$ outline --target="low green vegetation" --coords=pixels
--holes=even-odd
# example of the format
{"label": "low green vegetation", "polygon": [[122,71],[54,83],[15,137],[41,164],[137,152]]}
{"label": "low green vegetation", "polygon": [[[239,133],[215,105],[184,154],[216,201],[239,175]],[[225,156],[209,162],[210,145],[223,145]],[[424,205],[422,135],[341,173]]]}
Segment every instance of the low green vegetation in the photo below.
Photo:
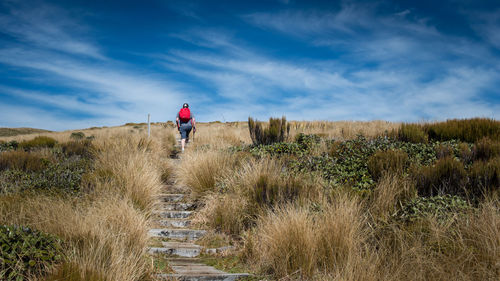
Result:
{"label": "low green vegetation", "polygon": [[27,227],[17,226],[0,226],[0,280],[24,280],[34,276],[38,276],[42,275],[54,265],[62,261],[62,241],[57,237],[34,230]]}
{"label": "low green vegetation", "polygon": [[[293,140],[267,137],[259,123],[249,118],[249,129],[253,145],[234,147],[220,151],[203,151],[204,163],[195,167],[190,158],[184,160],[192,173],[201,179],[209,179],[210,186],[197,194],[204,206],[200,215],[205,226],[236,241],[234,245],[243,245],[235,256],[206,258],[206,262],[226,271],[246,269],[275,279],[340,280],[445,280],[449,279],[480,280],[495,276],[494,261],[498,255],[486,248],[497,247],[498,198],[500,185],[500,147],[497,133],[498,121],[486,119],[457,120],[428,124],[402,124],[399,129],[369,138],[361,134],[351,139],[326,138],[327,134],[297,134]],[[288,130],[275,124],[275,133]],[[450,271],[458,265],[463,269],[459,272]]]}
{"label": "low green vegetation", "polygon": [[54,139],[46,137],[37,137],[31,140],[21,142],[17,147],[11,145],[8,150],[0,153],[0,193],[42,191],[62,193],[77,193],[79,192],[84,174],[90,170],[92,165],[92,144],[90,140],[84,140],[74,141],[58,144]]}

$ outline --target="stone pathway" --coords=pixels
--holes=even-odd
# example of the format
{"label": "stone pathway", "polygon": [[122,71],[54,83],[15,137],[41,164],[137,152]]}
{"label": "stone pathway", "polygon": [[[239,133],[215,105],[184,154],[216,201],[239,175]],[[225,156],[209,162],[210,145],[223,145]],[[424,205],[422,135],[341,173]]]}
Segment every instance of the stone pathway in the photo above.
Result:
{"label": "stone pathway", "polygon": [[188,198],[189,189],[180,187],[175,184],[165,187],[165,193],[160,196],[161,204],[157,214],[160,218],[156,223],[164,228],[149,229],[149,233],[151,237],[163,238],[167,242],[161,242],[162,246],[149,248],[150,254],[159,253],[166,255],[169,266],[173,269],[174,273],[170,274],[159,274],[157,279],[164,280],[227,280],[225,281],[235,280],[250,275],[245,273],[241,273],[233,274],[218,270],[213,267],[205,265],[197,258],[203,251],[207,253],[215,253],[219,249],[205,249],[201,246],[194,244],[195,241],[205,235],[206,230],[190,229],[190,217],[192,217],[194,205]]}

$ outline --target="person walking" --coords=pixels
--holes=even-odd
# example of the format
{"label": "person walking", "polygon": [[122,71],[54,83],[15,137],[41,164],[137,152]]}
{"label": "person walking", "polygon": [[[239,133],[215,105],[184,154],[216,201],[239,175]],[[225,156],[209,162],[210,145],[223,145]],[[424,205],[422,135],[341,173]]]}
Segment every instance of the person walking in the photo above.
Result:
{"label": "person walking", "polygon": [[186,142],[189,142],[189,135],[192,129],[194,134],[196,131],[196,124],[194,116],[190,111],[188,103],[184,103],[182,107],[178,113],[177,112],[176,123],[179,131],[181,135],[181,148],[183,153],[184,151]]}

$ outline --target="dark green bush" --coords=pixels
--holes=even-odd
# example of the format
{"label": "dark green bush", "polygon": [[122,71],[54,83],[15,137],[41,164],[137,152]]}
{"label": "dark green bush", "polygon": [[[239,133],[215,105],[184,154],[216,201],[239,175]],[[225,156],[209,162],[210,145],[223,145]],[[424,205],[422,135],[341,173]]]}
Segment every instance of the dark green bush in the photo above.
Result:
{"label": "dark green bush", "polygon": [[483,138],[475,143],[473,149],[473,151],[474,159],[483,160],[487,160],[495,157],[500,156],[500,141],[493,141],[488,138]]}
{"label": "dark green bush", "polygon": [[17,141],[14,140],[9,142],[1,141],[0,142],[0,152],[3,151],[5,151],[17,149],[18,145],[19,145]]}
{"label": "dark green bush", "polygon": [[314,146],[318,145],[321,141],[321,137],[315,134],[307,134],[299,133],[295,138],[295,142],[299,145],[302,150],[307,151],[311,150]]}
{"label": "dark green bush", "polygon": [[69,193],[76,193],[80,191],[80,185],[83,175],[90,169],[91,163],[88,159],[80,158],[82,157],[72,156],[74,157],[67,158],[55,163],[49,163],[46,168],[39,171],[7,170],[0,172],[0,193],[19,192],[36,190],[43,191]]}
{"label": "dark green bush", "polygon": [[0,226],[0,280],[24,280],[30,277],[43,275],[51,266],[58,262],[62,261],[62,244],[61,240],[54,236],[31,229],[27,227],[11,226]]}
{"label": "dark green bush", "polygon": [[368,164],[368,170],[375,181],[379,180],[385,173],[400,174],[404,171],[407,167],[409,163],[408,159],[408,155],[403,151],[399,150],[389,150],[385,151],[379,151],[374,154],[368,158],[367,166]]}
{"label": "dark green bush", "polygon": [[302,134],[297,135],[294,143],[284,142],[280,142],[267,145],[259,145],[251,148],[250,151],[253,155],[258,156],[262,156],[268,154],[273,156],[276,155],[298,155],[300,156],[309,153],[313,147],[317,145],[321,142],[321,138],[315,134],[308,135]]}
{"label": "dark green bush", "polygon": [[427,132],[430,140],[444,141],[453,139],[473,143],[485,137],[487,137],[493,140],[500,140],[500,121],[486,118],[475,118],[471,119],[454,119],[436,123],[423,125],[423,129]]}
{"label": "dark green bush", "polygon": [[253,155],[261,157],[268,154],[272,156],[279,155],[301,155],[306,152],[296,143],[281,142],[275,143],[268,145],[259,145],[251,148],[250,151]]}
{"label": "dark green bush", "polygon": [[281,119],[277,118],[269,118],[269,127],[263,127],[262,123],[249,117],[248,122],[250,135],[254,145],[268,145],[273,143],[282,142],[287,138],[290,128],[290,124],[287,125],[286,118],[283,116]]}
{"label": "dark green bush", "polygon": [[53,148],[56,144],[58,142],[54,139],[49,137],[43,136],[38,136],[31,140],[27,141],[23,141],[19,144],[19,148],[26,150],[30,150],[45,147],[49,148]]}
{"label": "dark green bush", "polygon": [[38,171],[42,170],[47,167],[50,161],[36,154],[31,153],[23,151],[8,151],[0,153],[0,171],[8,169],[14,169],[26,171]]}
{"label": "dark green bush", "polygon": [[500,156],[487,162],[485,161],[478,161],[474,162],[469,171],[469,182],[467,190],[469,196],[473,198],[479,198],[486,194],[494,191],[498,191],[500,187]]}
{"label": "dark green bush", "polygon": [[440,159],[432,166],[424,166],[412,169],[412,176],[416,182],[417,191],[420,196],[431,196],[444,194],[459,195],[463,195],[465,190],[464,189],[467,178],[465,169],[462,163],[450,157],[445,157],[447,158]]}
{"label": "dark green bush", "polygon": [[85,134],[82,132],[72,132],[70,136],[71,139],[76,140],[81,140],[85,138]]}
{"label": "dark green bush", "polygon": [[397,133],[397,136],[398,140],[405,142],[416,143],[427,143],[428,141],[428,137],[426,133],[423,129],[421,125],[417,124],[402,123]]}
{"label": "dark green bush", "polygon": [[335,185],[342,185],[351,186],[357,189],[367,189],[373,186],[374,182],[368,171],[367,164],[368,157],[372,155],[377,150],[378,143],[368,141],[361,135],[357,139],[334,143],[335,148],[330,155],[314,156],[303,157],[290,163],[292,170],[302,172],[318,171],[322,177],[326,179]]}
{"label": "dark green bush", "polygon": [[405,205],[397,212],[393,216],[394,220],[405,222],[407,223],[416,221],[426,217],[435,217],[438,221],[443,222],[448,220],[458,214],[465,213],[469,210],[471,210],[471,206],[462,198],[458,196],[443,195],[445,196],[423,197],[418,197],[412,200]]}

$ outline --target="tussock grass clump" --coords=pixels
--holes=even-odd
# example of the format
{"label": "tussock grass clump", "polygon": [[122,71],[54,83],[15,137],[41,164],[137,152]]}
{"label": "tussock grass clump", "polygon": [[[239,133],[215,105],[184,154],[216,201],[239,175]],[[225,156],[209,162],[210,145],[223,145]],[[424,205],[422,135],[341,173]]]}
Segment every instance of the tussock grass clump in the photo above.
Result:
{"label": "tussock grass clump", "polygon": [[471,145],[461,142],[458,146],[458,156],[463,163],[466,164],[470,164],[473,160],[473,152],[471,148]]}
{"label": "tussock grass clump", "polygon": [[[129,200],[119,200],[115,197],[103,196],[101,200],[92,202],[87,200],[45,196],[31,197],[16,195],[9,195],[0,197],[0,223],[10,222],[12,224],[27,225],[35,229],[42,229],[48,233],[54,234],[61,238],[65,244],[63,263],[72,263],[80,276],[85,280],[85,275],[91,272],[98,272],[108,280],[138,280],[146,272],[147,264],[143,256],[144,250],[148,239],[147,234],[147,221],[144,215],[132,206]],[[64,266],[56,270],[64,270]]]}
{"label": "tussock grass clump", "polygon": [[309,200],[315,200],[321,197],[322,191],[322,187],[318,181],[314,181],[304,175],[288,174],[283,162],[277,159],[267,158],[263,158],[256,161],[250,161],[244,164],[238,174],[228,180],[227,184],[231,189],[245,197],[249,203],[256,209],[266,209],[278,205],[282,205],[304,199]]}
{"label": "tussock grass clump", "polygon": [[19,143],[18,147],[25,150],[32,150],[34,149],[46,147],[51,148],[55,146],[57,142],[56,140],[50,137],[44,136],[38,136],[31,140],[26,140]]}
{"label": "tussock grass clump", "polygon": [[417,124],[403,123],[397,131],[396,135],[397,135],[398,140],[405,142],[416,143],[427,143],[428,141],[428,137],[421,125]]}
{"label": "tussock grass clump", "polygon": [[95,160],[96,169],[93,174],[89,176],[90,180],[96,182],[94,187],[97,192],[110,193],[117,193],[133,201],[136,207],[142,210],[151,210],[161,187],[161,176],[156,165],[158,161],[155,157],[152,151],[161,151],[160,145],[152,140],[146,140],[143,138],[123,137],[117,136],[113,141],[104,141],[95,144],[99,153]]}
{"label": "tussock grass clump", "polygon": [[278,142],[283,142],[288,136],[290,129],[290,124],[287,125],[285,115],[281,119],[277,118],[269,118],[269,127],[263,127],[262,123],[253,119],[254,118],[249,117],[248,121],[248,125],[250,133],[251,138],[254,145],[267,145]]}
{"label": "tussock grass clump", "polygon": [[469,195],[474,198],[480,198],[493,192],[497,192],[500,187],[500,156],[489,161],[478,161],[474,162],[469,171],[469,182],[467,191]]}
{"label": "tussock grass clump", "polygon": [[8,169],[12,169],[26,171],[40,171],[47,167],[49,160],[39,155],[34,153],[30,153],[23,151],[7,151],[0,154],[0,171]]}
{"label": "tussock grass clump", "polygon": [[186,153],[181,165],[174,170],[178,175],[182,182],[190,187],[195,197],[200,197],[210,192],[216,191],[216,183],[224,174],[231,173],[238,166],[239,160],[238,155],[227,152],[207,151],[208,152],[199,151],[191,153]]}
{"label": "tussock grass clump", "polygon": [[70,156],[78,155],[83,157],[88,158],[92,157],[94,148],[93,147],[91,140],[82,140],[78,141],[73,141],[67,142],[60,144],[62,150],[65,155]]}
{"label": "tussock grass clump", "polygon": [[314,181],[302,175],[293,175],[283,174],[283,163],[276,159],[264,158],[259,160],[249,160],[231,174],[224,175],[217,184],[220,194],[210,194],[203,199],[204,206],[197,216],[196,221],[228,234],[238,235],[255,224],[256,218],[269,210],[290,203],[297,203],[304,206],[311,200],[318,200],[322,198],[323,188],[319,181]]}
{"label": "tussock grass clump", "polygon": [[345,194],[340,194],[333,200],[332,204],[328,205],[323,212],[318,214],[316,236],[317,262],[320,269],[326,271],[341,271],[350,263],[354,262],[362,256],[362,246],[367,240],[369,236],[366,227],[366,219],[361,202],[356,197],[351,198]]}
{"label": "tussock grass clump", "polygon": [[442,194],[448,194],[455,195],[464,194],[464,189],[467,178],[466,172],[462,163],[450,157],[445,157],[447,158],[440,159],[432,166],[424,166],[417,168],[413,168],[412,175],[416,183],[418,194],[422,196],[430,196]]}
{"label": "tussock grass clump", "polygon": [[372,177],[375,181],[379,180],[384,174],[389,173],[401,173],[408,167],[409,163],[408,155],[404,151],[398,150],[388,150],[386,151],[379,151],[375,153],[369,157],[367,163],[368,169]]}
{"label": "tussock grass clump", "polygon": [[453,140],[454,139],[463,141],[473,143],[485,137],[487,137],[493,140],[499,140],[500,136],[500,121],[487,118],[474,118],[470,119],[454,119],[443,122],[431,123],[423,125],[424,130],[426,131],[430,139],[441,141]]}
{"label": "tussock grass clump", "polygon": [[332,204],[328,205],[320,212],[314,213],[305,208],[290,205],[278,208],[259,219],[256,227],[246,241],[245,255],[250,262],[255,264],[260,272],[272,275],[277,278],[281,278],[289,276],[300,276],[300,280],[310,280],[313,275],[318,272],[341,272],[350,265],[357,263],[363,254],[363,245],[368,239],[366,224],[366,219],[362,214],[362,206],[359,201],[344,194],[341,194],[334,198]]}
{"label": "tussock grass clump", "polygon": [[371,202],[371,212],[381,219],[386,219],[390,215],[398,208],[403,205],[409,200],[416,197],[416,192],[414,182],[409,179],[404,177],[400,174],[394,173],[386,173],[378,182],[374,189],[373,196]]}
{"label": "tussock grass clump", "polygon": [[197,224],[201,224],[228,235],[240,235],[250,226],[253,220],[250,216],[249,204],[246,199],[241,197],[237,194],[233,193],[226,193],[224,194],[209,194],[204,199],[205,206],[200,211],[196,213],[193,223]]}
{"label": "tussock grass clump", "polygon": [[493,141],[488,138],[483,138],[475,143],[473,149],[473,151],[474,159],[479,160],[488,160],[495,157],[500,156],[500,141]]}
{"label": "tussock grass clump", "polygon": [[263,217],[259,220],[255,230],[253,240],[248,242],[247,246],[253,247],[247,251],[253,254],[251,258],[253,263],[258,267],[260,272],[273,275],[278,278],[294,274],[305,277],[311,277],[316,267],[317,258],[316,253],[316,234],[314,228],[314,223],[311,214],[306,210],[301,208],[297,209],[290,206],[285,208],[281,208]]}

